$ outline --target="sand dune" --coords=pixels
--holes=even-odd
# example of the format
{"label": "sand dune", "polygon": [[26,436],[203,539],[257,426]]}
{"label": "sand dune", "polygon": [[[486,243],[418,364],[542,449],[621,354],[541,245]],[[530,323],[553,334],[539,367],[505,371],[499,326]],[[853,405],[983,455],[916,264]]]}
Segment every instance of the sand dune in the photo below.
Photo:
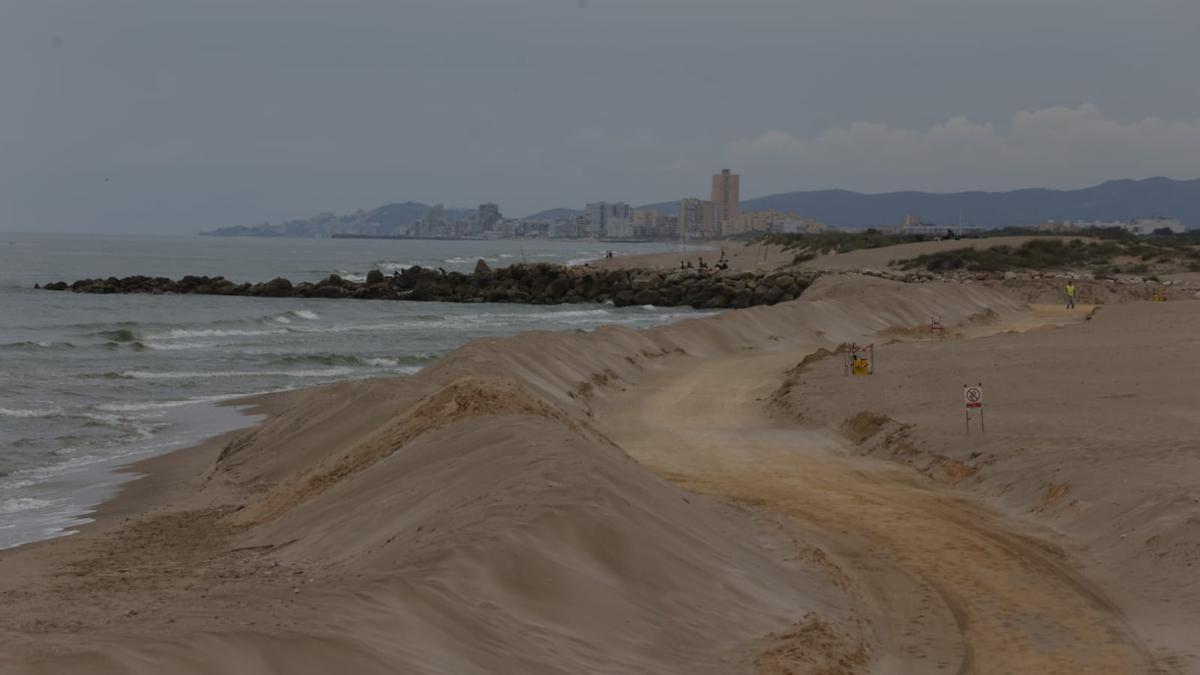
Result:
{"label": "sand dune", "polygon": [[[1071,323],[1080,317],[1036,315],[1019,298],[985,285],[910,285],[840,275],[820,279],[799,302],[734,312],[640,332],[614,326],[587,333],[536,333],[472,342],[412,378],[347,383],[260,399],[262,425],[140,466],[148,472],[81,535],[0,554],[1,667],[17,673],[320,673],[937,672],[1083,672],[1077,666],[1116,672],[1147,672],[1155,655],[1109,594],[1095,591],[1060,552],[1007,519],[904,466],[858,457],[841,420],[866,409],[901,419],[902,410],[850,402],[846,381],[833,378],[814,396],[789,370],[806,355],[848,340],[906,340],[920,336],[934,313],[963,337]],[[890,372],[905,373],[908,345],[899,341],[880,353]],[[1044,670],[1024,671],[1004,653],[1031,659],[1049,649]],[[939,346],[986,344],[958,338]],[[931,572],[945,558],[955,566]]]}
{"label": "sand dune", "polygon": [[[954,240],[928,241],[869,249],[861,249],[839,254],[822,255],[801,264],[806,268],[829,271],[859,271],[865,269],[881,270],[888,267],[890,262],[909,259],[924,255],[967,248],[984,249],[1000,246],[1016,247],[1038,238],[1033,236],[1009,236]],[[1063,237],[1052,237],[1061,241]]]}
{"label": "sand dune", "polygon": [[[681,262],[691,261],[695,266],[701,256],[712,265],[723,250],[733,271],[756,271],[771,270],[793,263],[798,251],[784,249],[777,245],[747,244],[735,242],[711,242],[706,250],[698,250],[693,246],[677,252],[623,256],[589,262],[591,266],[622,269],[639,268],[655,268],[678,269]],[[1031,235],[974,239],[931,241],[869,249],[861,249],[840,254],[833,253],[818,256],[801,264],[802,268],[826,271],[843,271],[858,272],[865,269],[881,270],[888,267],[890,262],[912,258],[920,255],[965,248],[980,249],[1003,245],[1018,246],[1036,238]]]}

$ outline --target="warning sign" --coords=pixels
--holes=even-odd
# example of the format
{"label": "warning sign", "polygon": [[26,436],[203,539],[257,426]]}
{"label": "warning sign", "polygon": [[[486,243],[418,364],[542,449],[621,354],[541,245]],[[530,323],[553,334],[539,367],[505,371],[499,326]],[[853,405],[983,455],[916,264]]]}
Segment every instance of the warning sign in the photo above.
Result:
{"label": "warning sign", "polygon": [[975,386],[968,386],[964,388],[964,394],[965,404],[967,408],[982,408],[982,398],[983,398],[981,385]]}
{"label": "warning sign", "polygon": [[866,376],[873,375],[875,362],[873,344],[863,347],[853,343],[843,345],[844,365],[844,375]]}

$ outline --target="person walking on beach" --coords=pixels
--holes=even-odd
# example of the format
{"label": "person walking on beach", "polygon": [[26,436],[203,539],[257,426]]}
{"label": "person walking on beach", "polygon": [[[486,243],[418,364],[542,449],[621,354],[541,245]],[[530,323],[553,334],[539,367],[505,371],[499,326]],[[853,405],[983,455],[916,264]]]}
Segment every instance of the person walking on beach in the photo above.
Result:
{"label": "person walking on beach", "polygon": [[1075,300],[1077,292],[1077,289],[1073,281],[1067,281],[1066,288],[1067,303],[1066,308],[1072,310],[1075,306]]}

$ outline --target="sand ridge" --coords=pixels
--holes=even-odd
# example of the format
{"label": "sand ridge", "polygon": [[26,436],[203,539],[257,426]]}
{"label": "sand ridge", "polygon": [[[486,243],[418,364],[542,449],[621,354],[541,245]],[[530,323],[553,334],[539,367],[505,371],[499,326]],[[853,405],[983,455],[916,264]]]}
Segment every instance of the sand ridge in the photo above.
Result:
{"label": "sand ridge", "polygon": [[[156,461],[107,517],[81,535],[0,554],[0,597],[10,610],[0,617],[0,663],[14,672],[355,673],[800,672],[1080,672],[1152,672],[1161,665],[1107,594],[1098,591],[1052,544],[904,466],[858,456],[835,420],[801,408],[779,388],[806,354],[891,331],[890,340],[912,340],[936,313],[964,337],[1069,323],[1073,318],[1032,315],[1022,300],[983,284],[910,285],[841,275],[819,280],[799,302],[734,312],[640,332],[614,326],[587,333],[538,333],[472,342],[413,378],[340,384],[259,400],[269,418],[256,428]],[[890,423],[867,422],[865,442]],[[792,393],[810,386],[803,372]]]}

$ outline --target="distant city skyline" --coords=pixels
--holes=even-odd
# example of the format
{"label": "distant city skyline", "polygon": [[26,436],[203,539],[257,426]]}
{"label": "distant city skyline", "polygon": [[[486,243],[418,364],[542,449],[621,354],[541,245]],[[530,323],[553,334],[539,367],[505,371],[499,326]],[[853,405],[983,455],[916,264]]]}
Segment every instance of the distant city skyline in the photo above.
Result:
{"label": "distant city skyline", "polygon": [[1200,89],[1189,86],[1200,55],[1200,3],[1183,0],[1018,0],[1007,2],[976,0],[814,0],[807,3],[591,0],[415,0],[403,3],[358,0],[326,5],[278,0],[76,3],[12,2],[0,24],[0,231],[188,232],[240,223],[276,222],[406,200],[466,207],[493,201],[513,216],[605,200],[644,204],[687,196],[711,199],[703,184],[722,166],[747,176],[742,199],[790,191],[837,188],[865,192],[1080,188],[1116,178],[1200,177]]}

